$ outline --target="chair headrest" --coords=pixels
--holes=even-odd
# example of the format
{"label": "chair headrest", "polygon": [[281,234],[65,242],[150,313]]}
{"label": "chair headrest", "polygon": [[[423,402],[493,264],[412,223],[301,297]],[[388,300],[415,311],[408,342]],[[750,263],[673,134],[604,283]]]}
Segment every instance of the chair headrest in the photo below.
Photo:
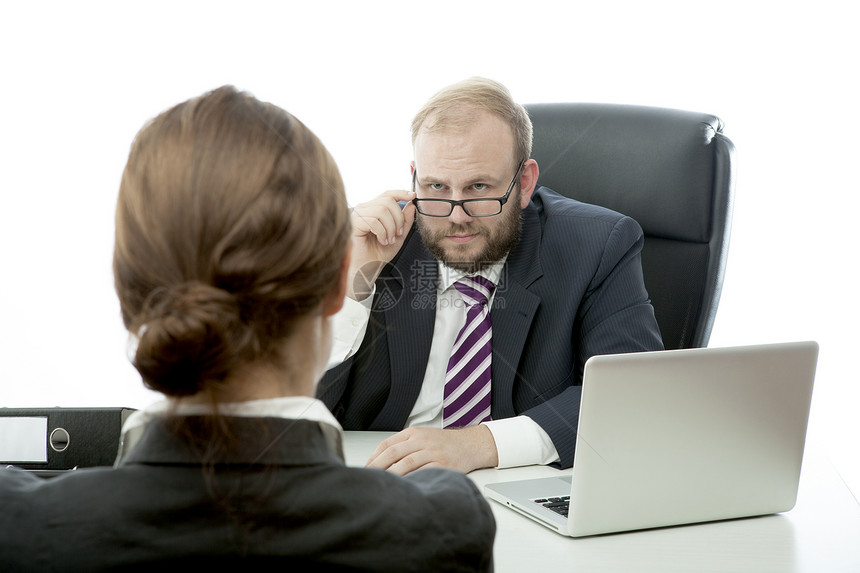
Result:
{"label": "chair headrest", "polygon": [[566,196],[585,202],[598,204],[632,217],[638,221],[646,235],[695,242],[709,242],[715,190],[722,178],[729,178],[733,144],[722,133],[722,122],[717,116],[680,110],[630,105],[577,103],[549,103],[525,105],[534,125],[534,146],[532,156],[538,163],[540,170],[538,183]]}

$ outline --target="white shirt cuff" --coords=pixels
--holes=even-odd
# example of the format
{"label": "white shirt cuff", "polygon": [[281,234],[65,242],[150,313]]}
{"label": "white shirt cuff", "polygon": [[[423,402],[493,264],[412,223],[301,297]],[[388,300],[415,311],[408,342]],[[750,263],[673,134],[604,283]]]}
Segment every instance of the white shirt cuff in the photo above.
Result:
{"label": "white shirt cuff", "polygon": [[556,449],[547,433],[535,422],[527,416],[522,416],[490,421],[484,423],[490,430],[495,441],[499,460],[497,468],[504,468],[531,465],[544,465],[559,461],[559,456]]}
{"label": "white shirt cuff", "polygon": [[375,288],[373,293],[363,301],[359,301],[346,297],[342,309],[331,318],[331,326],[333,334],[332,348],[327,367],[329,369],[343,362],[356,353],[363,340],[369,320]]}

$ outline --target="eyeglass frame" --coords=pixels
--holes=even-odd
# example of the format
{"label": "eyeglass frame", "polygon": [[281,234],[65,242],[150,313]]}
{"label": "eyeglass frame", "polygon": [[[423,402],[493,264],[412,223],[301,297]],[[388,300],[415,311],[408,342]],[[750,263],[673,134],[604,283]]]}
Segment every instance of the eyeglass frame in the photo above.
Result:
{"label": "eyeglass frame", "polygon": [[[455,207],[460,206],[467,216],[477,218],[495,216],[501,213],[504,205],[508,200],[514,186],[520,176],[525,160],[524,158],[520,163],[507,191],[502,197],[486,198],[476,198],[461,200],[453,200],[437,198],[424,198],[420,199],[416,197],[410,201],[416,206],[417,212],[425,216],[441,218],[451,216]],[[466,203],[481,202],[487,201],[499,201],[499,211],[493,214],[481,215],[472,215],[466,207]],[[450,205],[450,211],[445,215],[440,215],[428,214],[423,212],[419,203],[423,201],[438,203],[446,203]],[[414,194],[417,176],[417,170],[413,170],[412,185],[412,190]]]}

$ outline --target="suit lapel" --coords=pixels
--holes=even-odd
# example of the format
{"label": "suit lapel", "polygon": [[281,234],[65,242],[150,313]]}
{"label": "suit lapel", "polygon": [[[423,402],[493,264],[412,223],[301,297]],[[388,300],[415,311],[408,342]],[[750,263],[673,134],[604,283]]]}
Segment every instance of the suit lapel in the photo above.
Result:
{"label": "suit lapel", "polygon": [[438,273],[436,261],[424,247],[419,235],[414,226],[401,252],[393,263],[391,274],[391,303],[384,311],[388,327],[386,335],[390,360],[391,384],[388,399],[369,429],[387,429],[404,427],[422,387],[430,351],[435,321],[436,285]]}
{"label": "suit lapel", "polygon": [[541,301],[540,297],[526,289],[543,274],[540,258],[541,227],[537,210],[532,203],[523,212],[523,232],[520,242],[510,253],[497,288],[491,312],[493,334],[492,363],[492,417],[496,419],[516,416],[513,404],[513,386],[516,380],[517,367],[535,315]]}

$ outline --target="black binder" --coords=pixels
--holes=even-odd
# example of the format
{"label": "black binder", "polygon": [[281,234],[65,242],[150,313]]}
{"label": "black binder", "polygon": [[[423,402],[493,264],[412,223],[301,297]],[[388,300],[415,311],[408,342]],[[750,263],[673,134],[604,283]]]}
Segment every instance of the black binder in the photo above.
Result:
{"label": "black binder", "polygon": [[[133,409],[127,408],[18,408],[0,408],[0,417],[5,425],[0,427],[25,429],[31,433],[16,438],[7,430],[7,436],[0,436],[0,466],[9,465],[31,470],[36,470],[43,475],[48,476],[61,471],[85,467],[112,466],[117,458],[122,425]],[[38,461],[31,456],[27,460],[3,459],[5,451],[11,451],[15,444],[7,441],[25,439],[38,447]],[[39,440],[43,440],[45,455],[41,457],[41,448]]]}

